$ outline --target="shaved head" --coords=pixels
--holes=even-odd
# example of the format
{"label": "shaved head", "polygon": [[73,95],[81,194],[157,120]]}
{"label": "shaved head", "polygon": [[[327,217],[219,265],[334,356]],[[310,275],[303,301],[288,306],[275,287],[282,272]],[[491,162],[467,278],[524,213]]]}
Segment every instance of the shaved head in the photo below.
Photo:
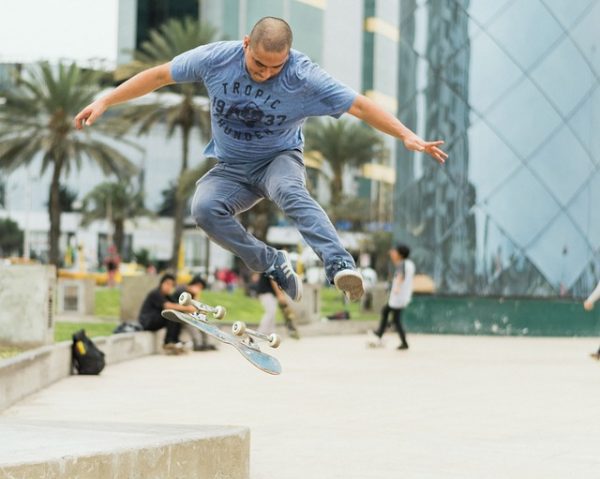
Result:
{"label": "shaved head", "polygon": [[250,34],[250,44],[252,48],[260,47],[267,52],[278,52],[287,51],[291,48],[293,36],[289,24],[282,19],[274,17],[264,17],[255,24]]}

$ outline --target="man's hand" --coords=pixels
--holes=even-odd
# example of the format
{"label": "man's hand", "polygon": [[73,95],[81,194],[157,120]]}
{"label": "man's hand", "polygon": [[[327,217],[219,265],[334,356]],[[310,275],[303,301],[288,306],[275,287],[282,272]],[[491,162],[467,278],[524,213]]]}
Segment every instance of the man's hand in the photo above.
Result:
{"label": "man's hand", "polygon": [[83,109],[82,111],[78,113],[74,120],[74,125],[76,129],[81,130],[85,126],[89,126],[93,125],[96,120],[106,111],[107,107],[103,101],[97,100]]}
{"label": "man's hand", "polygon": [[444,144],[442,140],[429,142],[423,140],[390,113],[382,108],[372,100],[363,95],[358,95],[349,109],[348,113],[364,121],[381,132],[388,134],[402,140],[406,148],[412,151],[424,152],[428,154],[442,165],[449,156],[437,146]]}
{"label": "man's hand", "polygon": [[593,309],[594,305],[594,303],[590,301],[585,301],[583,304],[584,308],[586,311],[590,311]]}
{"label": "man's hand", "polygon": [[425,141],[415,134],[410,134],[402,141],[408,150],[426,153],[433,157],[439,164],[444,164],[448,156],[445,152],[438,147],[445,142],[441,140],[435,141]]}

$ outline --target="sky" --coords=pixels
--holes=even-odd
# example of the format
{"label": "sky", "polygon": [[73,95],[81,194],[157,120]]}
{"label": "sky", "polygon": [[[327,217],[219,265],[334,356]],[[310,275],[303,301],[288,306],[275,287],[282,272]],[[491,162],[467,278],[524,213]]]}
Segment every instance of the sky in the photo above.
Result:
{"label": "sky", "polygon": [[43,60],[56,61],[60,59],[72,59],[85,63],[91,59],[106,59],[110,65],[115,63],[117,52],[118,22],[118,0],[20,0],[16,1],[0,0],[0,63],[18,62],[22,63]]}

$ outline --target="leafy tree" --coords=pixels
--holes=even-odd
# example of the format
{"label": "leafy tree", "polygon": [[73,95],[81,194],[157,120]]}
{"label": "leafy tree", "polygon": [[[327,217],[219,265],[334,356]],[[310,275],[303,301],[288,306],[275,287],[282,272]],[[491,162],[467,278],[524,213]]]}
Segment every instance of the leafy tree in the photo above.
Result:
{"label": "leafy tree", "polygon": [[[59,185],[59,203],[61,212],[74,212],[74,204],[77,198],[78,193],[64,185]],[[47,208],[49,205],[49,201],[46,204]]]}
{"label": "leafy tree", "polygon": [[134,252],[135,261],[146,268],[151,265],[152,261],[151,260],[151,255],[149,250],[145,248],[142,248]]}
{"label": "leafy tree", "polygon": [[367,198],[342,196],[339,203],[336,204],[332,203],[328,209],[330,216],[338,221],[343,221],[348,222],[352,225],[352,230],[362,230],[365,222],[369,221],[371,210],[370,202]]}
{"label": "leafy tree", "polygon": [[174,216],[175,208],[175,200],[178,188],[180,196],[186,200],[184,206],[188,211],[196,186],[196,181],[211,169],[215,164],[215,159],[208,159],[195,167],[187,170],[184,176],[181,177],[179,182],[171,181],[167,187],[161,191],[162,199],[157,211],[158,216]]}
{"label": "leafy tree", "polygon": [[125,220],[141,216],[153,214],[144,207],[143,195],[141,191],[136,191],[128,181],[122,180],[117,182],[105,182],[98,185],[84,197],[82,207],[82,218],[81,222],[82,226],[88,226],[92,221],[108,219],[112,223],[114,234],[113,241],[119,254],[123,255],[124,239],[124,228]]}
{"label": "leafy tree", "polygon": [[177,184],[175,180],[171,180],[165,189],[161,190],[161,194],[162,198],[157,210],[157,214],[162,217],[175,217],[175,198],[177,191]]}
{"label": "leafy tree", "polygon": [[0,208],[2,209],[6,208],[6,183],[4,182],[0,179]]}
{"label": "leafy tree", "polygon": [[6,219],[0,219],[0,257],[9,256],[15,254],[22,255],[24,234],[19,228],[17,223],[7,217]]}
{"label": "leafy tree", "polygon": [[49,243],[49,262],[58,266],[60,260],[59,243],[61,229],[60,220],[61,213],[60,194],[61,178],[73,169],[79,169],[84,158],[94,163],[106,174],[112,173],[121,176],[129,176],[135,172],[135,166],[109,142],[107,136],[119,139],[125,131],[117,120],[103,122],[92,129],[80,132],[74,128],[73,117],[93,100],[100,90],[99,82],[102,74],[94,71],[81,69],[74,64],[61,63],[54,67],[47,63],[40,63],[25,69],[16,86],[6,94],[6,103],[0,111],[0,168],[8,172],[31,164],[38,158],[41,162],[40,175],[50,170],[51,178],[48,207],[50,220]]}
{"label": "leafy tree", "polygon": [[[166,124],[168,138],[179,130],[182,140],[182,159],[180,171],[175,183],[178,184],[188,176],[189,144],[193,130],[197,128],[204,139],[210,138],[210,120],[207,101],[198,102],[196,96],[206,93],[202,84],[186,83],[168,86],[165,90],[180,94],[177,102],[162,101],[157,104],[132,104],[125,107],[124,118],[131,124],[138,125],[138,134],[147,134],[159,120]],[[176,55],[212,41],[216,34],[216,28],[188,17],[183,19],[170,19],[158,29],[150,32],[149,37],[134,54],[134,61],[116,70],[116,80],[123,80],[145,69],[171,61]],[[171,268],[176,272],[182,235],[186,201],[180,188],[176,188],[173,200],[174,222],[174,237],[171,261]]]}

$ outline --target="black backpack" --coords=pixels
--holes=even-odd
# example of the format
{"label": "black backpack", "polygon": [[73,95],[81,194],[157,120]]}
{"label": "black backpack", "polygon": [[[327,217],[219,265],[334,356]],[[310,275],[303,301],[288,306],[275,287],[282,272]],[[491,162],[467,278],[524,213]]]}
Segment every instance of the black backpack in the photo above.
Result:
{"label": "black backpack", "polygon": [[83,329],[72,335],[73,342],[72,347],[72,362],[74,370],[79,374],[86,375],[97,375],[102,371],[105,365],[104,353],[98,349],[96,345],[92,341],[85,333]]}

